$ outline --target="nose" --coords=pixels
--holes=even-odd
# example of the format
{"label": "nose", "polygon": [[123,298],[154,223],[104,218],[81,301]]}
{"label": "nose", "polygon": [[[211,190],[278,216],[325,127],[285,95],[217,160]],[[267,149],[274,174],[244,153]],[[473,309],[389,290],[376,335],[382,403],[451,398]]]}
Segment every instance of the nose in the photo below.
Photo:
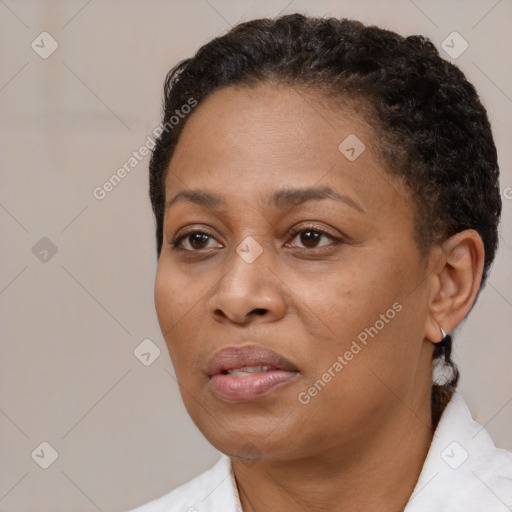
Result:
{"label": "nose", "polygon": [[283,295],[284,284],[272,268],[270,257],[267,257],[264,252],[249,264],[236,251],[227,263],[228,267],[223,270],[223,274],[214,293],[208,301],[208,309],[210,313],[217,322],[229,322],[244,325],[254,322],[263,323],[277,321],[286,314],[286,301]]}

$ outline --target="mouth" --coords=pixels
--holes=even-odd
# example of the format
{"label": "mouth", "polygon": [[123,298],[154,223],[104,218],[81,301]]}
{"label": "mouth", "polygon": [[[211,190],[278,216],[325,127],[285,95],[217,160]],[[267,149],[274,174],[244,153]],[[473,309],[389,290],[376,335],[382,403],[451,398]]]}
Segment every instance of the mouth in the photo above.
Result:
{"label": "mouth", "polygon": [[266,373],[275,370],[273,367],[265,365],[261,365],[257,366],[247,366],[240,368],[235,369],[223,370],[221,372],[222,375],[229,375],[235,377],[246,377],[251,374],[258,373]]}
{"label": "mouth", "polygon": [[294,380],[299,374],[298,369],[284,357],[269,349],[260,345],[246,345],[242,346],[230,346],[217,351],[209,361],[207,367],[210,390],[220,399],[231,402],[254,400],[266,396]]}

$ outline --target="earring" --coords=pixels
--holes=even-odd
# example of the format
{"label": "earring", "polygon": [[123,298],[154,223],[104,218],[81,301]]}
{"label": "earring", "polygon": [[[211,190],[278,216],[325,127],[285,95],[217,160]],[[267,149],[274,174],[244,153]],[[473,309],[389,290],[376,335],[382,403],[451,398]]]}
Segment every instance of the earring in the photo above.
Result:
{"label": "earring", "polygon": [[442,327],[440,325],[440,329],[443,337],[440,343],[442,348],[442,353],[444,357],[446,354],[446,347],[451,341],[451,335],[446,333]]}
{"label": "earring", "polygon": [[443,328],[438,324],[442,334],[442,338],[441,341],[436,343],[436,348],[434,352],[434,360],[433,379],[434,383],[440,386],[447,386],[454,391],[459,379],[459,372],[456,365],[451,359],[452,345],[452,338],[451,334],[445,332]]}

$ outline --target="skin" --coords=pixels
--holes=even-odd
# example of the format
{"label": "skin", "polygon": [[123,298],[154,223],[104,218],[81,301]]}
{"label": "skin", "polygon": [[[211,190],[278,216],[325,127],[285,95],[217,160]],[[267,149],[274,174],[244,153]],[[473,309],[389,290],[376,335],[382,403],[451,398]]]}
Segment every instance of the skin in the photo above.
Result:
{"label": "skin", "polygon": [[[479,236],[473,229],[458,233],[422,256],[414,242],[413,203],[409,193],[391,176],[377,156],[372,130],[349,108],[329,106],[312,92],[260,84],[253,88],[224,88],[208,96],[189,116],[170,164],[166,184],[167,201],[183,190],[202,189],[221,195],[225,205],[219,209],[181,199],[165,210],[163,242],[155,283],[155,306],[187,410],[198,428],[215,447],[231,457],[243,511],[402,510],[411,496],[433,435],[430,416],[431,362],[433,347],[441,339],[440,324],[449,333],[469,311],[478,290],[483,263],[483,246]],[[222,346],[258,343],[281,354],[299,369],[293,381],[256,400],[236,403],[222,400],[210,391],[205,369],[209,358]],[[371,326],[396,303],[403,307],[307,405],[299,402],[298,394],[309,389],[365,329]],[[285,188],[327,186],[351,198],[358,207],[332,199],[313,200],[279,209],[266,203],[275,191]],[[337,147],[350,134],[355,134],[367,147],[355,161],[349,161]],[[251,235],[264,251],[250,264],[235,252],[238,244]],[[171,242],[188,230],[206,231],[209,237],[186,236],[176,249]],[[342,240],[338,243],[319,233],[316,239],[304,235],[312,225]],[[294,227],[303,232],[290,236],[287,232]]]}

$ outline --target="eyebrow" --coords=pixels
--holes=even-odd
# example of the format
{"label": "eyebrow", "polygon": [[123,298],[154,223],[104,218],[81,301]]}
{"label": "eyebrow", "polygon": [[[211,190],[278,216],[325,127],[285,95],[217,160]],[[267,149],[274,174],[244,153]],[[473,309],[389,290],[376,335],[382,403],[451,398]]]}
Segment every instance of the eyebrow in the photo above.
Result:
{"label": "eyebrow", "polygon": [[[363,213],[366,212],[359,203],[347,195],[339,193],[330,187],[325,186],[323,187],[289,188],[276,191],[267,202],[268,206],[273,206],[279,209],[295,208],[309,201],[329,199],[342,202]],[[225,204],[223,197],[214,193],[199,189],[188,189],[180,192],[166,203],[166,210],[179,201],[186,201],[215,210],[221,209]]]}

